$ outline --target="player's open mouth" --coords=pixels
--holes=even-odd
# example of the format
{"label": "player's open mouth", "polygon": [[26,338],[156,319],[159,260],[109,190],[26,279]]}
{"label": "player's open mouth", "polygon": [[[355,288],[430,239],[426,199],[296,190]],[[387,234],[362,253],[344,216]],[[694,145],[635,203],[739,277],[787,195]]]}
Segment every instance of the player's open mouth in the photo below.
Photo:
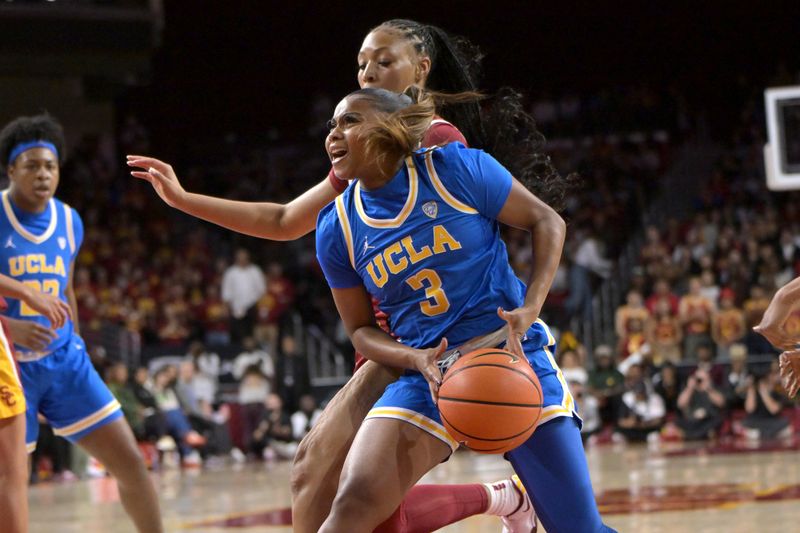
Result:
{"label": "player's open mouth", "polygon": [[346,149],[337,149],[330,152],[331,159],[332,165],[342,160],[348,153]]}
{"label": "player's open mouth", "polygon": [[34,194],[40,197],[45,197],[50,195],[51,193],[49,187],[38,187],[34,188]]}

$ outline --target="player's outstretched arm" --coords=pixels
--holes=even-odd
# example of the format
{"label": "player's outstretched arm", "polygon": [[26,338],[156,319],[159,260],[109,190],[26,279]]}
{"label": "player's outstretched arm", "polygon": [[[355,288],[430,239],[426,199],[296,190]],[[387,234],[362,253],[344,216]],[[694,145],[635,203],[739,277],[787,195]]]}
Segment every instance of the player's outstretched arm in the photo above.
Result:
{"label": "player's outstretched arm", "polygon": [[69,305],[55,296],[38,291],[10,277],[0,274],[0,295],[20,300],[24,302],[35,311],[45,316],[50,322],[54,329],[61,328],[72,315]]}
{"label": "player's outstretched arm", "polygon": [[133,176],[149,182],[165,203],[186,213],[237,232],[265,239],[285,241],[299,238],[309,233],[314,229],[317,216],[321,209],[336,198],[338,193],[327,178],[287,204],[280,204],[268,202],[242,202],[192,193],[184,190],[172,166],[155,158],[143,156],[129,155],[127,165],[140,169],[130,172]]}
{"label": "player's outstretched arm", "polygon": [[793,350],[800,342],[800,337],[790,335],[785,329],[785,323],[794,310],[800,306],[800,277],[793,280],[777,291],[764,314],[760,323],[753,329],[764,336],[774,347],[785,350]]}

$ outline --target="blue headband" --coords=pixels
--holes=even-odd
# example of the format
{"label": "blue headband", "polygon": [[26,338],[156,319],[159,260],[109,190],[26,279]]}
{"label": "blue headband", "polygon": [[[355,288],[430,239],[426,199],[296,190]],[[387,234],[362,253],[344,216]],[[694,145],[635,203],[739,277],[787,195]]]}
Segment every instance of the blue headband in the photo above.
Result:
{"label": "blue headband", "polygon": [[59,156],[58,151],[54,144],[43,140],[38,140],[34,141],[22,142],[13,147],[9,155],[8,162],[9,165],[14,163],[17,158],[24,152],[33,148],[47,148],[58,158]]}

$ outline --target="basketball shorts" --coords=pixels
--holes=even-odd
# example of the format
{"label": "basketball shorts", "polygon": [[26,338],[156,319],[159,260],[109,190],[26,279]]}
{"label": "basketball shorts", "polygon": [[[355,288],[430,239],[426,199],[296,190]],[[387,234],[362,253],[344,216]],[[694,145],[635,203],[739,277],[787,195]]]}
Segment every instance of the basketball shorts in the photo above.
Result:
{"label": "basketball shorts", "polygon": [[26,403],[16,363],[13,357],[13,353],[2,327],[0,327],[0,419],[10,418],[23,413],[26,409]]}
{"label": "basketball shorts", "polygon": [[37,442],[39,425],[36,413],[41,413],[49,422],[55,434],[75,442],[97,429],[123,416],[120,405],[91,364],[84,342],[79,336],[73,335],[68,342],[48,355],[38,360],[18,363],[27,403],[26,430],[26,442],[29,453],[34,450]]}
{"label": "basketball shorts", "polygon": [[[419,372],[409,370],[396,381],[388,386],[383,395],[375,404],[368,414],[366,418],[388,418],[400,420],[410,423],[444,442],[454,450],[458,447],[458,443],[451,437],[442,424],[438,409],[432,399],[427,381]],[[574,417],[580,423],[573,397],[570,393],[566,382],[553,356],[556,348],[555,340],[546,325],[538,320],[521,344],[527,357],[541,384],[543,395],[543,407],[539,425],[561,416]],[[542,346],[543,331],[548,343]]]}

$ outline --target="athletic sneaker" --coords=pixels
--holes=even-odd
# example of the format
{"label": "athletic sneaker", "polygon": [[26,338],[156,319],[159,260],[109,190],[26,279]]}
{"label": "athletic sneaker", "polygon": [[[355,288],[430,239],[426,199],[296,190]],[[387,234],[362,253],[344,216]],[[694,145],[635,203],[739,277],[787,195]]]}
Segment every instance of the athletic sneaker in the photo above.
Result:
{"label": "athletic sneaker", "polygon": [[525,488],[518,476],[516,474],[511,477],[514,486],[522,498],[520,504],[516,510],[508,515],[501,517],[503,525],[502,533],[536,533],[538,528],[536,515],[534,508]]}

